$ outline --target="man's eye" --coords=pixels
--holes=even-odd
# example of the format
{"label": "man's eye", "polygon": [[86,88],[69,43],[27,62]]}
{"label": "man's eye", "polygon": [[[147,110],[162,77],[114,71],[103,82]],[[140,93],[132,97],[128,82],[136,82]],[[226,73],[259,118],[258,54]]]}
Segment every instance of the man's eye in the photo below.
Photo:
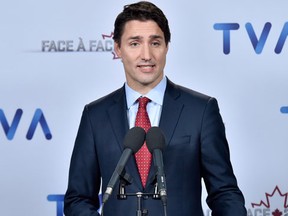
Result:
{"label": "man's eye", "polygon": [[152,42],[152,46],[160,46],[160,42]]}
{"label": "man's eye", "polygon": [[139,43],[135,42],[131,43],[130,42],[130,46],[135,47],[139,45]]}

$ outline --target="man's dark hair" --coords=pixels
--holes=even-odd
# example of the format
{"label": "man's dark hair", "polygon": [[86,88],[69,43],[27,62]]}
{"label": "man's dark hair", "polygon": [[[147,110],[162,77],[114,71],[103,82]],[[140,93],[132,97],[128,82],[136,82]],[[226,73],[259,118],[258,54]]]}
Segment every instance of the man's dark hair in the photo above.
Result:
{"label": "man's dark hair", "polygon": [[171,35],[168,23],[168,21],[162,10],[152,3],[145,1],[140,1],[140,2],[124,6],[124,9],[117,17],[114,24],[114,34],[113,38],[116,43],[120,46],[121,46],[121,37],[122,37],[125,25],[128,21],[136,20],[141,21],[146,21],[151,20],[157,23],[161,30],[163,31],[166,45],[170,42]]}

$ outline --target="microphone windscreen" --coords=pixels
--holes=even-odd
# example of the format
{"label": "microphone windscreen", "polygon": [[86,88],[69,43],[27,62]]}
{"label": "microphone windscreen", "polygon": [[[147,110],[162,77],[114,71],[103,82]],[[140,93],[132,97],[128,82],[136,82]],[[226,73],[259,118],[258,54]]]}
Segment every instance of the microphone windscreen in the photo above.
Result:
{"label": "microphone windscreen", "polygon": [[146,133],[144,129],[140,127],[134,127],[130,129],[125,136],[124,141],[124,148],[128,148],[132,150],[133,154],[134,154],[140,149],[143,144],[145,140],[145,137]]}
{"label": "microphone windscreen", "polygon": [[148,148],[148,150],[152,153],[154,149],[160,149],[162,151],[164,149],[165,145],[165,138],[162,131],[159,127],[151,127],[148,131],[146,135],[146,144]]}

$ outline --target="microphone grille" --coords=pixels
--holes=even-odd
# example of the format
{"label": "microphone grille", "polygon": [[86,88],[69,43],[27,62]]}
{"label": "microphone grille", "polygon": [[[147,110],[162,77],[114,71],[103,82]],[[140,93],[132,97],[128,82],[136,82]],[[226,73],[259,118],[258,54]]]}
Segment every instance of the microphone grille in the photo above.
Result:
{"label": "microphone grille", "polygon": [[148,149],[151,153],[156,149],[160,149],[162,152],[165,146],[165,138],[162,131],[159,127],[151,127],[148,131],[146,137],[146,144],[148,148]]}
{"label": "microphone grille", "polygon": [[140,127],[134,127],[130,129],[125,136],[124,141],[124,149],[127,148],[131,149],[134,155],[139,149],[140,149],[143,144],[145,140],[145,137],[146,133],[144,129]]}

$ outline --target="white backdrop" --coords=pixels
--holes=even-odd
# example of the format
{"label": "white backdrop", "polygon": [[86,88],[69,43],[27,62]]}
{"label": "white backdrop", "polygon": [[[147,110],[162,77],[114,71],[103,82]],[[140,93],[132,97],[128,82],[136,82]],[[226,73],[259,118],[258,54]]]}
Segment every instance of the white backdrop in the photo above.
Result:
{"label": "white backdrop", "polygon": [[[83,107],[87,103],[100,97],[123,85],[125,79],[121,61],[113,58],[112,39],[108,37],[113,30],[114,19],[128,1],[121,0],[115,1],[108,0],[62,1],[11,0],[0,3],[0,121],[0,214],[8,216],[62,216],[62,199],[66,189],[70,158]],[[288,172],[287,168],[288,116],[288,68],[288,42],[283,41],[288,33],[288,28],[287,1],[281,0],[275,1],[245,0],[233,2],[227,0],[213,1],[173,1],[155,0],[154,2],[163,10],[169,20],[172,36],[165,73],[172,81],[217,98],[226,127],[228,140],[230,144],[231,158],[239,185],[245,196],[249,216],[288,216]],[[230,34],[230,40],[223,37],[224,31],[213,29],[216,23],[233,23],[239,25],[239,29],[225,32]],[[283,50],[279,54],[274,51],[282,31]],[[254,50],[251,40],[254,31],[257,40],[253,43],[263,52],[258,53]],[[224,41],[230,43],[230,53],[223,53]],[[211,215],[205,205],[205,190],[203,198],[205,216]],[[271,27],[270,31],[262,29],[267,22]],[[245,25],[251,23],[253,30],[247,31]],[[46,138],[44,131],[51,133],[52,138]],[[26,136],[30,127],[30,138]]]}

